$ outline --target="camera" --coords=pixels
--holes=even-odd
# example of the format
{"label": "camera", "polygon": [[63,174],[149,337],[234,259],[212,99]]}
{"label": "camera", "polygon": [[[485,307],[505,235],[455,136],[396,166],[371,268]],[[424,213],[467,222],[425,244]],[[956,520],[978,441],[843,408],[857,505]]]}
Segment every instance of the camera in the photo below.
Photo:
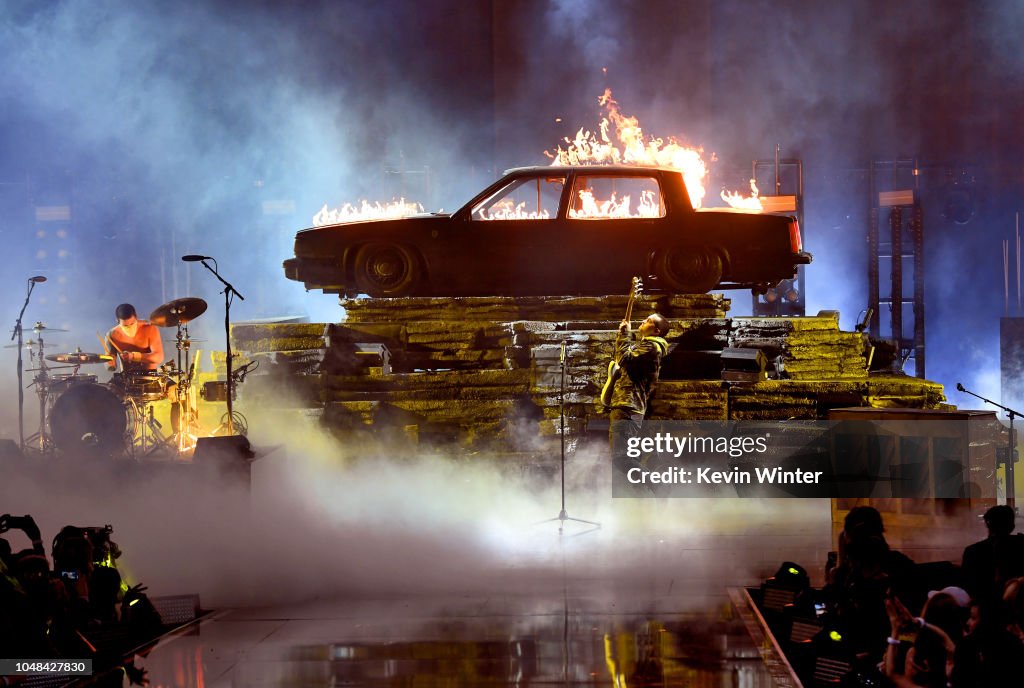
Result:
{"label": "camera", "polygon": [[24,529],[24,525],[28,517],[19,517],[8,514],[3,514],[0,518],[0,533],[13,529]]}
{"label": "camera", "polygon": [[76,581],[79,579],[79,575],[78,571],[70,570],[60,571],[60,577],[65,580],[72,581]]}

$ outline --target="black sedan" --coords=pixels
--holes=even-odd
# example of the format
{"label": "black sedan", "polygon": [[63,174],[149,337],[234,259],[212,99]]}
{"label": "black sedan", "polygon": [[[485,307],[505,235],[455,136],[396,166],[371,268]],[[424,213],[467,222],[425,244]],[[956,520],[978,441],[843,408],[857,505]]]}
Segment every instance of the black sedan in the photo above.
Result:
{"label": "black sedan", "polygon": [[797,265],[809,263],[812,257],[802,250],[799,227],[792,217],[720,209],[693,210],[681,173],[674,169],[630,166],[544,167],[514,168],[453,214],[424,214],[395,219],[341,223],[301,230],[295,238],[295,257],[284,261],[285,275],[311,289],[351,296],[363,293],[375,297],[428,296],[602,295],[624,293],[634,275],[643,276],[646,290],[673,293],[703,293],[713,289],[748,287],[758,292],[794,276]]}

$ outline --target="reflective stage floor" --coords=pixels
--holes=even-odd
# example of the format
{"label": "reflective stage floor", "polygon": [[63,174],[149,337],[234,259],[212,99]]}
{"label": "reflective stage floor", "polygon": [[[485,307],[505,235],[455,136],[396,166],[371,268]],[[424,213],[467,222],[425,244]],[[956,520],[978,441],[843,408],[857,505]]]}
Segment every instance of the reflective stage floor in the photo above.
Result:
{"label": "reflective stage floor", "polygon": [[311,604],[226,611],[214,614],[191,633],[164,640],[138,664],[148,670],[151,686],[506,686],[559,685],[768,687],[774,685],[747,631],[723,600],[707,599],[710,609],[702,612],[687,611],[685,602],[648,598],[563,596],[508,596],[498,593],[491,597],[321,601]]}
{"label": "reflective stage floor", "polygon": [[[527,544],[518,541],[516,555],[498,565],[469,561],[464,550],[438,547],[437,557],[455,556],[454,567],[468,569],[439,578],[431,570],[443,564],[423,562],[423,589],[412,593],[404,579],[395,594],[381,594],[364,581],[362,592],[299,602],[220,609],[190,632],[164,640],[141,661],[154,687],[217,686],[449,686],[666,686],[752,688],[775,686],[758,650],[729,600],[728,586],[754,585],[788,559],[806,562],[809,569],[824,561],[830,542],[829,502],[802,501],[768,504],[667,500],[614,500],[599,513],[610,521],[600,531],[569,523],[560,537],[557,522],[522,527]],[[721,515],[735,512],[745,527]]]}

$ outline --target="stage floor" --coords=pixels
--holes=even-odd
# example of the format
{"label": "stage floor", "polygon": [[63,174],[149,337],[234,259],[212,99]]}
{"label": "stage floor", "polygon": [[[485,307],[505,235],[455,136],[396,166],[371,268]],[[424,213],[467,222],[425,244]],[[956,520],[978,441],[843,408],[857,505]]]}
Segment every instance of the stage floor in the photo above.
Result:
{"label": "stage floor", "polygon": [[717,595],[706,599],[707,610],[695,613],[686,597],[665,597],[584,595],[567,589],[564,595],[506,595],[497,591],[491,596],[420,597],[380,600],[324,600],[306,604],[222,611],[201,622],[194,632],[166,639],[137,664],[147,669],[151,686],[177,687],[192,686],[512,686],[540,685],[687,686],[737,686],[759,688],[774,685],[744,626]]}
{"label": "stage floor", "polygon": [[[557,523],[518,524],[512,529],[530,544],[502,563],[471,561],[465,549],[438,547],[436,555],[462,557],[448,565],[423,563],[422,571],[382,572],[380,584],[402,590],[381,594],[369,580],[360,579],[358,592],[297,602],[220,609],[190,632],[166,639],[141,661],[154,687],[217,686],[473,686],[582,685],[765,688],[776,685],[728,596],[728,586],[754,585],[788,559],[816,568],[831,545],[828,501],[788,500],[785,504],[670,500],[613,500],[585,515],[606,519],[600,531],[571,521],[560,536]],[[438,570],[469,569],[465,575],[436,576]]]}

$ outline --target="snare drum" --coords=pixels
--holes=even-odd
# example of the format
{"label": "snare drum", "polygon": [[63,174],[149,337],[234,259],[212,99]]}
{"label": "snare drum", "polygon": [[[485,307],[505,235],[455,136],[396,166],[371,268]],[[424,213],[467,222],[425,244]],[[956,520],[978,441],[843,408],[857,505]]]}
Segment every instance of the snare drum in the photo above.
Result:
{"label": "snare drum", "polygon": [[166,399],[168,382],[167,378],[157,372],[146,372],[144,373],[123,373],[112,377],[111,382],[112,386],[119,391],[126,397],[135,401],[148,402]]}

